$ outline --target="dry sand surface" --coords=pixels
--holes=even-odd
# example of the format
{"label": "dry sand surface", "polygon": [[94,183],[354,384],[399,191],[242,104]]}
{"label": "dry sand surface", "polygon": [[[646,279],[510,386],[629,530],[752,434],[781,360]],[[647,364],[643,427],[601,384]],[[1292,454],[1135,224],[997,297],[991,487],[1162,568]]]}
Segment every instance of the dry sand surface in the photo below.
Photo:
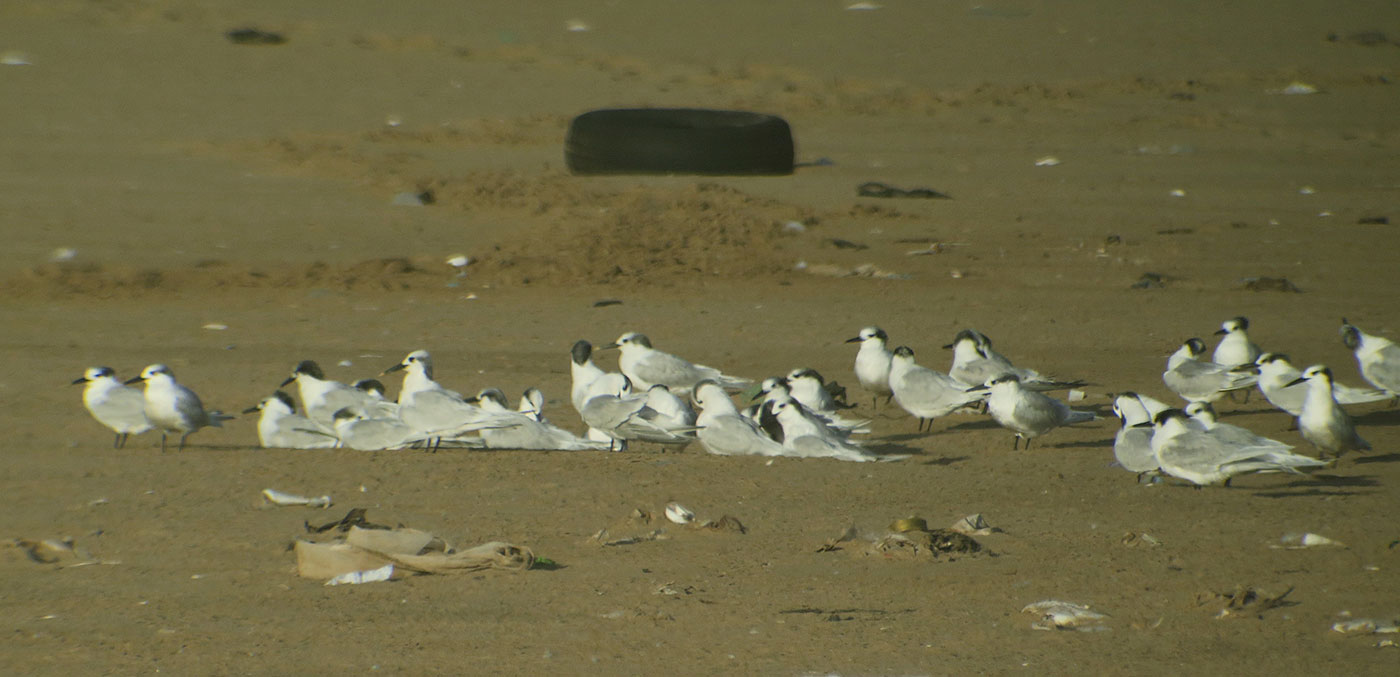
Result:
{"label": "dry sand surface", "polygon": [[[1167,353],[1236,314],[1250,317],[1255,341],[1361,386],[1355,362],[1336,335],[1340,317],[1390,339],[1399,334],[1400,6],[1384,3],[1233,2],[884,2],[881,9],[850,12],[843,1],[424,3],[11,0],[0,5],[0,54],[0,91],[6,131],[0,142],[0,391],[4,404],[0,473],[5,539],[71,538],[105,564],[66,569],[32,562],[19,547],[0,550],[0,671],[10,674],[903,674],[1395,674],[1400,651],[1383,636],[1332,633],[1337,620],[1400,615],[1400,411],[1381,402],[1352,408],[1374,450],[1305,476],[1242,476],[1231,488],[1141,484],[1113,465],[1108,393],[1131,388],[1166,399],[1160,376]],[[697,447],[603,452],[304,452],[258,449],[250,416],[195,434],[184,452],[161,454],[151,433],[116,451],[68,383],[90,365],[112,365],[124,378],[164,361],[214,409],[242,410],[270,393],[299,359],[316,359],[339,381],[375,375],[416,347],[433,351],[441,380],[456,389],[543,387],[555,422],[582,429],[568,404],[568,347],[578,338],[602,344],[631,329],[648,333],[658,347],[753,378],[808,365],[845,384],[875,423],[874,449],[912,456],[897,463],[715,457]],[[976,414],[942,418],[925,434],[898,408],[874,408],[854,380],[848,336],[873,323],[941,369],[955,331],[975,326],[1018,363],[1090,382],[1083,405],[1106,417],[1011,451],[1011,434]],[[803,166],[784,178],[571,177],[563,167],[561,145],[569,118],[592,107],[684,105],[761,110],[790,120]],[[353,506],[467,546],[498,539],[526,547],[555,566],[339,587],[297,577],[288,544],[310,523],[333,521]],[[974,512],[1004,531],[979,538],[986,552],[934,559],[873,555],[854,542],[817,552],[851,525],[872,533],[913,514],[941,527]],[[589,537],[655,530],[628,517],[673,501],[745,524],[747,534],[666,527],[666,539],[604,548]],[[1022,607],[1045,598],[1081,602],[1109,615],[1103,632],[1036,631]],[[1259,397],[1218,404],[1226,420],[1316,453]],[[854,188],[867,180],[938,189],[953,200],[859,199]],[[266,487],[335,498],[333,509],[258,508]],[[1251,589],[1285,599],[1218,618],[1225,594]],[[223,32],[250,25],[287,36],[282,46],[235,46]],[[1294,550],[1271,548],[1292,532],[1317,532],[1345,545]],[[391,205],[395,193],[430,190],[437,200],[424,208]],[[1247,289],[1257,277],[1287,278],[1301,293]],[[898,279],[816,275],[868,266]],[[457,252],[474,258],[461,279],[443,261]],[[907,255],[933,242],[955,243],[935,255]],[[1147,272],[1161,276],[1161,287],[1131,289]],[[1317,93],[1281,94],[1295,82]]]}

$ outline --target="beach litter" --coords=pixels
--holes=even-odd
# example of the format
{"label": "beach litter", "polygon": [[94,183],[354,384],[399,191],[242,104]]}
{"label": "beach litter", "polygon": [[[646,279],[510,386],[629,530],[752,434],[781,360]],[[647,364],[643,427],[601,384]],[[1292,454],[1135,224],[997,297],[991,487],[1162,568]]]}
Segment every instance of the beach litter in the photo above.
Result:
{"label": "beach litter", "polygon": [[1031,628],[1037,630],[1072,630],[1082,632],[1096,632],[1109,630],[1105,622],[1109,615],[1093,611],[1087,605],[1052,599],[1032,603],[1022,608],[1022,612],[1037,614],[1040,620],[1031,623]]}
{"label": "beach litter", "polygon": [[1286,534],[1280,538],[1279,544],[1269,546],[1274,549],[1302,549],[1323,546],[1340,546],[1344,548],[1344,544],[1321,535],[1309,532],[1297,532]]}
{"label": "beach litter", "polygon": [[332,504],[332,499],[327,495],[316,497],[307,497],[280,491],[270,488],[266,488],[261,493],[265,505],[276,506],[303,506],[321,508],[329,508]]}
{"label": "beach litter", "polygon": [[[519,571],[531,568],[536,558],[528,548],[497,541],[459,550],[432,533],[403,526],[390,528],[368,523],[364,518],[365,509],[358,508],[349,512],[342,520],[319,527],[307,526],[307,533],[316,534],[334,531],[340,534],[327,541],[313,541],[304,536],[294,541],[298,576],[328,580],[344,575],[360,573],[360,581],[353,576],[342,582],[368,582],[418,574],[463,574],[495,569]],[[379,571],[392,564],[387,574]]]}

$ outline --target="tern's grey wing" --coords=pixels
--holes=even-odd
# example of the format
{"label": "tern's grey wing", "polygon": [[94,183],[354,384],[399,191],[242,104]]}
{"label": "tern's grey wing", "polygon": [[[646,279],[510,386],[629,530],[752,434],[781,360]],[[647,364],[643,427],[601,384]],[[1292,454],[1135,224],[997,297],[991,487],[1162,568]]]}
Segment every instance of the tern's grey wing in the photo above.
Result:
{"label": "tern's grey wing", "polygon": [[1276,450],[1266,447],[1242,446],[1226,443],[1203,432],[1193,430],[1179,435],[1172,439],[1167,447],[1161,450],[1160,459],[1163,466],[1173,466],[1201,473],[1218,472],[1222,467],[1232,464],[1237,464],[1257,458]]}
{"label": "tern's grey wing", "polygon": [[692,364],[676,356],[658,351],[652,351],[633,366],[634,379],[653,385],[659,384],[671,387],[685,388],[692,387],[696,382],[707,378],[714,379],[720,377],[720,372],[712,368]]}
{"label": "tern's grey wing", "polygon": [[1151,447],[1151,439],[1154,431],[1150,428],[1125,427],[1121,429],[1115,440],[1114,449],[1115,460],[1127,471],[1139,473],[1157,470],[1159,466],[1156,457]]}
{"label": "tern's grey wing", "polygon": [[1003,375],[1011,371],[1001,367],[986,359],[976,359],[954,366],[950,371],[950,376],[967,387],[974,387],[983,385],[989,380]]}
{"label": "tern's grey wing", "polygon": [[146,417],[144,396],[140,390],[123,386],[110,390],[105,398],[94,404],[90,411],[99,422],[119,433],[141,433],[153,428]]}
{"label": "tern's grey wing", "polygon": [[926,368],[914,368],[906,372],[901,380],[901,386],[896,395],[906,407],[924,412],[924,417],[944,415],[964,404],[981,399],[985,394],[967,393],[960,383],[948,376]]}
{"label": "tern's grey wing", "polygon": [[567,431],[552,425],[537,422],[522,414],[520,419],[526,419],[513,427],[483,430],[481,436],[488,448],[496,449],[545,450],[559,450],[564,451],[598,449],[608,449],[608,443],[583,439]]}
{"label": "tern's grey wing", "polygon": [[786,439],[783,445],[788,455],[813,458],[835,458],[841,460],[861,462],[879,460],[876,456],[861,448],[840,444],[830,440],[808,435]]}
{"label": "tern's grey wing", "polygon": [[1400,346],[1392,344],[1384,347],[1375,354],[1374,358],[1362,365],[1362,372],[1367,381],[1378,387],[1383,389],[1394,395],[1400,394]]}
{"label": "tern's grey wing", "polygon": [[[1358,388],[1341,384],[1334,384],[1333,391],[1334,399],[1341,404],[1357,404],[1380,401],[1389,399],[1393,396],[1381,389],[1368,389]],[[1298,384],[1298,388],[1305,389],[1307,384]],[[1306,390],[1300,390],[1300,395],[1304,394]],[[1301,396],[1299,409],[1301,410]]]}
{"label": "tern's grey wing", "polygon": [[1018,428],[1025,432],[1041,434],[1061,424],[1069,417],[1070,411],[1068,406],[1054,399],[1037,392],[1028,391],[1016,400],[1013,416]]}
{"label": "tern's grey wing", "polygon": [[268,439],[263,440],[264,446],[268,448],[293,449],[322,449],[335,447],[339,441],[334,434],[321,431],[310,419],[298,416],[299,421],[294,421],[291,416],[278,422],[277,428]]}
{"label": "tern's grey wing", "polygon": [[319,424],[328,426],[333,424],[333,415],[342,408],[349,408],[355,411],[370,414],[370,408],[375,400],[364,392],[357,389],[346,386],[328,390],[318,403],[313,403],[307,411],[308,416]]}
{"label": "tern's grey wing", "polygon": [[191,390],[183,386],[176,386],[174,403],[178,417],[182,423],[186,432],[191,432],[205,426],[216,424],[210,418],[206,412],[199,397]]}
{"label": "tern's grey wing", "polygon": [[354,422],[343,427],[341,441],[354,450],[373,451],[397,448],[410,443],[416,436],[414,430],[404,423],[390,419],[368,419]]}
{"label": "tern's grey wing", "polygon": [[493,417],[489,416],[479,408],[453,397],[447,391],[429,390],[415,393],[400,408],[400,419],[415,431],[429,435],[446,433],[450,431],[464,432],[466,428],[476,425],[488,425]]}
{"label": "tern's grey wing", "polygon": [[1285,451],[1293,446],[1261,436],[1245,428],[1231,424],[1217,423],[1214,427],[1208,430],[1208,434],[1229,444],[1245,447],[1253,446],[1258,447],[1273,447]]}
{"label": "tern's grey wing", "polygon": [[1301,383],[1291,386],[1275,388],[1274,387],[1264,388],[1261,381],[1261,390],[1267,400],[1277,408],[1296,417],[1301,414],[1308,387],[1306,383]]}
{"label": "tern's grey wing", "polygon": [[587,401],[580,416],[591,427],[605,431],[612,431],[627,422],[632,416],[646,407],[645,400],[641,398],[622,398],[600,394]]}
{"label": "tern's grey wing", "polygon": [[709,453],[720,455],[752,455],[775,456],[783,455],[784,447],[762,433],[757,426],[750,421],[738,415],[728,414],[715,417],[705,426],[698,430],[698,439]]}

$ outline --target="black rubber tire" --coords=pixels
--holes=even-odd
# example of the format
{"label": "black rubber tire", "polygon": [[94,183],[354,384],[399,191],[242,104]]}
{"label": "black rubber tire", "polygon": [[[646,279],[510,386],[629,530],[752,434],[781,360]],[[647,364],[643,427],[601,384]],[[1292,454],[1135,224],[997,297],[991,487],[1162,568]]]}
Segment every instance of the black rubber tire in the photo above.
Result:
{"label": "black rubber tire", "polygon": [[565,142],[565,164],[573,174],[690,174],[716,175],[784,175],[793,173],[794,148],[790,125],[777,116],[750,112],[698,109],[602,109],[588,112],[573,118]]}

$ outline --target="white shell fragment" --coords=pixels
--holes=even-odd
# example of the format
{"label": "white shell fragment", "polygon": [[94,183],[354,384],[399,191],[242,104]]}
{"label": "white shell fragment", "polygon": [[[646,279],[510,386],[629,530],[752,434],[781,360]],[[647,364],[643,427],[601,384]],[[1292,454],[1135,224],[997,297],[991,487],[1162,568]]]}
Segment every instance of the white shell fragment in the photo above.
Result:
{"label": "white shell fragment", "polygon": [[61,247],[53,250],[50,255],[49,261],[57,263],[70,261],[77,257],[77,250],[69,247]]}
{"label": "white shell fragment", "polygon": [[202,329],[213,331],[223,331],[228,329],[228,325],[221,323],[207,323],[202,326]]}
{"label": "white shell fragment", "polygon": [[1314,86],[1300,81],[1294,81],[1282,89],[1272,92],[1285,95],[1305,95],[1318,93],[1319,90]]}
{"label": "white shell fragment", "polygon": [[581,19],[570,19],[565,22],[565,30],[568,32],[588,32],[592,30],[592,26],[588,23]]}
{"label": "white shell fragment", "polygon": [[846,11],[872,11],[882,9],[883,5],[875,2],[863,1],[859,1],[846,6]]}
{"label": "white shell fragment", "polygon": [[388,581],[394,573],[394,566],[392,563],[376,569],[357,571],[347,573],[336,576],[326,581],[325,586],[333,586],[345,584],[359,584]]}
{"label": "white shell fragment", "polygon": [[989,524],[982,514],[978,513],[968,515],[958,520],[949,528],[953,531],[968,535],[988,535],[1000,531]]}
{"label": "white shell fragment", "polygon": [[1032,629],[1041,630],[1069,629],[1084,632],[1092,632],[1105,631],[1109,629],[1102,621],[1109,616],[1091,610],[1085,605],[1057,600],[1045,600],[1027,605],[1022,609],[1022,613],[1035,613],[1042,619],[1032,624]]}
{"label": "white shell fragment", "polygon": [[665,506],[665,516],[672,522],[678,524],[687,524],[693,522],[695,518],[694,512],[676,502],[672,502]]}
{"label": "white shell fragment", "polygon": [[1372,619],[1356,619],[1336,622],[1331,627],[1332,631],[1344,634],[1391,634],[1400,633],[1400,621],[1392,619]]}
{"label": "white shell fragment", "polygon": [[269,488],[262,491],[262,495],[266,503],[279,506],[301,506],[327,508],[333,504],[329,495],[312,498],[288,493]]}
{"label": "white shell fragment", "polygon": [[23,52],[15,50],[8,50],[0,54],[0,65],[9,66],[21,66],[32,65],[28,55]]}
{"label": "white shell fragment", "polygon": [[466,266],[470,263],[469,257],[463,254],[455,254],[446,259],[447,264],[455,268],[462,268]]}
{"label": "white shell fragment", "polygon": [[1034,166],[1039,167],[1051,167],[1061,165],[1061,160],[1054,156],[1044,156],[1034,161]]}
{"label": "white shell fragment", "polygon": [[1344,546],[1341,542],[1310,532],[1285,534],[1280,540],[1280,545],[1270,547],[1288,549],[1299,549],[1323,546]]}
{"label": "white shell fragment", "polygon": [[1186,193],[1183,189],[1172,189],[1169,193],[1170,196],[1175,197],[1185,197]]}

